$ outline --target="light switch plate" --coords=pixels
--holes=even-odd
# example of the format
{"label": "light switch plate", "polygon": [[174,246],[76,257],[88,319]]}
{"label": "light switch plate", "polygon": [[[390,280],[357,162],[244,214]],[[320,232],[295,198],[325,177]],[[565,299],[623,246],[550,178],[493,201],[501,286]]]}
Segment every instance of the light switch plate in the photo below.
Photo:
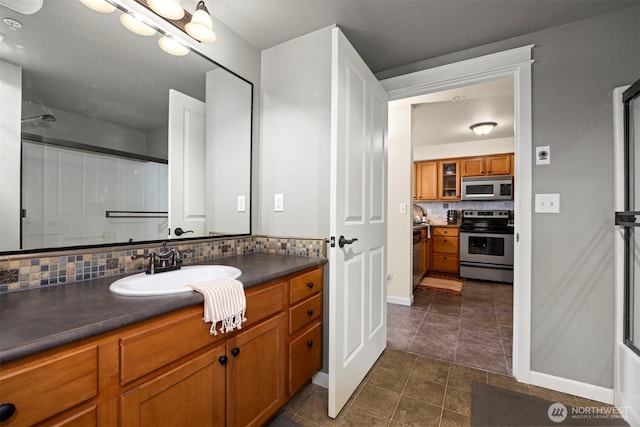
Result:
{"label": "light switch plate", "polygon": [[407,204],[405,203],[400,203],[399,208],[399,214],[406,214],[407,212]]}
{"label": "light switch plate", "polygon": [[240,212],[245,212],[246,208],[246,200],[245,195],[238,195],[237,198],[237,211]]}
{"label": "light switch plate", "polygon": [[282,193],[280,193],[274,195],[274,211],[277,212],[283,212],[284,210],[284,198]]}
{"label": "light switch plate", "polygon": [[535,213],[560,213],[560,194],[535,194]]}

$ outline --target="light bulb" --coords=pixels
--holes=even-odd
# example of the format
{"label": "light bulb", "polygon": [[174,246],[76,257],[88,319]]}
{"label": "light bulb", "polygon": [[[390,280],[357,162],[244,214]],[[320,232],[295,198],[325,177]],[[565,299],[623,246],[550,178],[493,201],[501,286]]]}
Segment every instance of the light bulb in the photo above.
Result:
{"label": "light bulb", "polygon": [[110,3],[105,0],[79,0],[81,3],[90,8],[101,13],[110,13],[115,11],[116,7]]}
{"label": "light bulb", "polygon": [[195,13],[194,13],[190,22],[186,24],[185,29],[188,34],[197,40],[202,42],[211,43],[216,41],[217,37],[212,28],[212,20],[204,3],[202,0],[198,4]]}
{"label": "light bulb", "polygon": [[176,56],[183,56],[189,53],[189,49],[185,46],[174,39],[167,36],[162,36],[158,41],[160,48],[167,53]]}
{"label": "light bulb", "polygon": [[126,13],[124,13],[120,16],[120,20],[123,26],[133,33],[144,36],[151,36],[156,34],[156,30],[151,27],[134,16]]}
{"label": "light bulb", "polygon": [[184,16],[185,12],[180,4],[180,0],[148,0],[148,4],[151,9],[159,15],[165,18],[172,20],[181,20]]}

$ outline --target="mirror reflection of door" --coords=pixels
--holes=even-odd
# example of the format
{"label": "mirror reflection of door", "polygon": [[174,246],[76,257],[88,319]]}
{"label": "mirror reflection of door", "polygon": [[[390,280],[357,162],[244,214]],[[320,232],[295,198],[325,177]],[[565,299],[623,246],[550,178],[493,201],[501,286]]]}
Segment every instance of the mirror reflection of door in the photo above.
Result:
{"label": "mirror reflection of door", "polygon": [[[206,172],[205,164],[206,152],[205,127],[205,103],[172,89],[169,92],[169,124],[168,131],[169,189],[168,193],[169,207],[169,238],[177,237],[202,236],[206,234],[206,184],[205,180]],[[179,227],[186,236],[181,231],[175,232]]]}

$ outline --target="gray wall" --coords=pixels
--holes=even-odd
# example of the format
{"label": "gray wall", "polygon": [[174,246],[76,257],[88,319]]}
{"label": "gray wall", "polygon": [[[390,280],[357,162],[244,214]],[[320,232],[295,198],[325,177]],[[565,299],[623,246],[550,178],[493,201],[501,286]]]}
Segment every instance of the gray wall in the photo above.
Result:
{"label": "gray wall", "polygon": [[[262,51],[260,163],[260,226],[258,232],[266,235],[317,238],[329,237],[329,167],[331,116],[331,28],[327,27]],[[274,194],[284,194],[284,212],[274,212]]]}
{"label": "gray wall", "polygon": [[530,44],[535,44],[532,81],[533,109],[533,146],[550,145],[552,162],[549,166],[533,166],[533,193],[561,193],[561,214],[533,214],[532,272],[532,341],[531,370],[609,388],[613,386],[614,295],[613,246],[614,233],[613,216],[613,163],[612,88],[629,84],[640,78],[640,7],[621,11],[425,61],[405,67],[378,73],[380,79]]}

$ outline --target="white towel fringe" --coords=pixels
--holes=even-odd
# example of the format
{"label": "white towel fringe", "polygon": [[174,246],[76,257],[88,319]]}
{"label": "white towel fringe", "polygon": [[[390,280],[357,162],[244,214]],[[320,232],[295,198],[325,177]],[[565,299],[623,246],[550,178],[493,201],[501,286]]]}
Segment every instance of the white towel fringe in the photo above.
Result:
{"label": "white towel fringe", "polygon": [[[219,332],[224,333],[230,332],[236,329],[242,329],[242,323],[247,320],[245,316],[246,308],[246,299],[242,283],[234,279],[228,278],[221,278],[187,285],[187,286],[203,294],[204,300],[204,312],[203,321],[206,323],[212,323],[210,330],[210,334],[215,335]],[[220,329],[216,328],[218,322],[221,322]]]}

